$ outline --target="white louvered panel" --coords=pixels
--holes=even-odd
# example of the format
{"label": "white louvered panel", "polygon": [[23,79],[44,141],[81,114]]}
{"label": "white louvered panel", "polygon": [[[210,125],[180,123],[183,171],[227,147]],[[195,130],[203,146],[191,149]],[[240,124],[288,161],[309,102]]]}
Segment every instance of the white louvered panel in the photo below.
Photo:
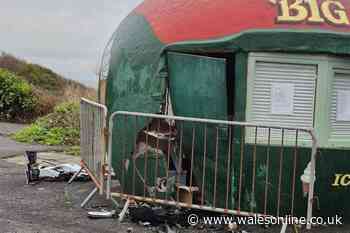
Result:
{"label": "white louvered panel", "polygon": [[[251,121],[261,124],[284,127],[288,127],[309,128],[313,127],[314,118],[313,114],[314,110],[317,69],[317,65],[306,65],[266,62],[256,62],[255,69],[255,75],[252,100],[251,113]],[[284,83],[293,84],[295,89],[294,98],[293,114],[289,115],[276,115],[271,113],[271,87],[273,83]],[[285,142],[289,144],[294,143],[296,136],[296,132],[288,131],[284,132]],[[274,144],[281,142],[282,134],[281,130],[272,130],[271,137]],[[258,141],[266,141],[267,130],[259,130],[258,135]],[[307,134],[299,133],[299,140],[309,140],[312,138]],[[253,137],[255,140],[255,131],[248,130],[249,140],[251,143]]]}
{"label": "white louvered panel", "polygon": [[341,139],[349,140],[350,138],[350,121],[337,121],[337,95],[338,91],[342,90],[350,92],[350,70],[347,70],[347,72],[344,72],[344,70],[338,69],[334,69],[334,74],[332,88],[332,104],[330,120],[331,120],[331,139],[336,139],[334,140]]}

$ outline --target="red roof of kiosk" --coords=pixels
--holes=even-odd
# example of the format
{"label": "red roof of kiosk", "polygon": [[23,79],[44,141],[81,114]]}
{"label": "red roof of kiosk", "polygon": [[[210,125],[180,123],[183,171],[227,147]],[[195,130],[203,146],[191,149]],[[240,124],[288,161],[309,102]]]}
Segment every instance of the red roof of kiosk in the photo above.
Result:
{"label": "red roof of kiosk", "polygon": [[[323,30],[341,32],[350,32],[350,25],[344,22],[339,24],[334,23],[334,19],[339,19],[339,13],[345,15],[348,20],[350,16],[350,0],[147,0],[135,9],[136,13],[141,14],[146,18],[151,25],[155,34],[164,43],[169,43],[192,40],[204,40],[232,35],[243,31],[255,29],[308,29]],[[278,22],[277,17],[282,14],[282,4],[287,4],[288,14],[292,16],[299,13],[292,9],[294,3],[307,10],[308,17],[297,22]],[[313,4],[314,14],[318,12],[319,18],[321,17],[323,22],[311,22],[309,19],[312,13],[311,8]],[[333,18],[329,20],[330,14]]]}

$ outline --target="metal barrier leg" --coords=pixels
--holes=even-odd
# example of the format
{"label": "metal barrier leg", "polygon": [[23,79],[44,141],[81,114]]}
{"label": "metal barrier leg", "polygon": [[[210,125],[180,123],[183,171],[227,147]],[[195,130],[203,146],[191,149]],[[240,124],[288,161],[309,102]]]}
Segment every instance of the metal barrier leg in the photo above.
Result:
{"label": "metal barrier leg", "polygon": [[79,171],[74,174],[68,182],[68,184],[71,184],[81,172],[83,168],[82,167]]}
{"label": "metal barrier leg", "polygon": [[97,193],[98,189],[96,186],[93,190],[86,198],[82,203],[81,206],[81,208],[84,208],[87,203],[91,200],[96,193]]}
{"label": "metal barrier leg", "polygon": [[282,226],[282,228],[280,232],[281,233],[285,233],[287,229],[288,224],[286,223],[285,222]]}
{"label": "metal barrier leg", "polygon": [[111,196],[111,200],[113,204],[116,208],[119,208],[120,205],[119,202],[112,197]]}
{"label": "metal barrier leg", "polygon": [[122,222],[129,207],[130,203],[130,198],[128,198],[123,208],[123,209],[119,215],[119,222]]}

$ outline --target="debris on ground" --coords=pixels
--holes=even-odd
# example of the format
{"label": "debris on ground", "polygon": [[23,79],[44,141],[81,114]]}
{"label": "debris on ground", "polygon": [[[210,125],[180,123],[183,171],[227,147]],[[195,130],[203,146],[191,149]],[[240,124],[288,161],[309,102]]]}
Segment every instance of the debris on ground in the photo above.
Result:
{"label": "debris on ground", "polygon": [[[66,181],[70,179],[74,174],[81,170],[81,166],[76,164],[60,164],[62,165],[52,166],[42,166],[44,165],[39,166],[40,174],[39,176],[41,180],[42,179],[49,181]],[[81,171],[75,179],[75,180],[80,181],[87,181],[89,180],[89,176],[86,172],[82,171]]]}
{"label": "debris on ground", "polygon": [[[81,166],[76,164],[65,164],[55,165],[50,162],[46,162],[48,165],[39,164],[37,161],[37,152],[33,151],[26,151],[25,157],[27,160],[26,170],[27,184],[35,184],[41,181],[68,181],[73,175],[81,170]],[[81,171],[76,178],[76,180],[81,181],[89,181],[89,175],[85,171]]]}
{"label": "debris on ground", "polygon": [[190,226],[188,222],[188,218],[191,214],[195,214],[199,216],[212,216],[214,213],[204,211],[185,209],[180,209],[172,207],[163,207],[153,206],[146,204],[141,205],[134,205],[129,207],[128,214],[129,220],[135,223],[148,229],[147,233],[148,232],[167,233],[186,232],[190,232],[194,231],[199,232],[221,232],[244,233],[250,233],[250,232],[243,230],[236,224],[227,225],[227,226],[221,224],[215,225],[215,224],[208,226],[201,222],[200,222],[195,226]]}
{"label": "debris on ground", "polygon": [[141,206],[134,206],[129,208],[129,215],[132,222],[138,223],[145,226],[159,226],[163,224],[167,224],[171,226],[188,226],[187,219],[186,221],[187,212],[172,208],[167,209],[159,207],[153,207],[146,205]]}
{"label": "debris on ground", "polygon": [[110,211],[103,209],[99,211],[89,211],[88,213],[88,217],[92,219],[98,219],[115,218],[116,216],[116,211],[114,210]]}

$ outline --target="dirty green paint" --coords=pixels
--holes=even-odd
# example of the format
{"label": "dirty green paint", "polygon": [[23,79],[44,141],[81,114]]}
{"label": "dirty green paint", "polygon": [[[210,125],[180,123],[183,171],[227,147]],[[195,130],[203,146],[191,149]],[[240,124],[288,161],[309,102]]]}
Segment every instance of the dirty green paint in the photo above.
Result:
{"label": "dirty green paint", "polygon": [[[342,216],[345,222],[349,222],[350,216],[350,211],[347,205],[349,193],[349,187],[331,187],[334,182],[335,174],[349,174],[349,163],[348,165],[349,152],[345,150],[334,150],[320,149],[317,158],[316,172],[315,195],[314,216]],[[295,148],[289,147],[283,151],[283,164],[282,174],[286,177],[282,179],[281,198],[281,209],[280,216],[284,216],[291,213],[292,201],[292,185],[293,165],[295,153]],[[311,149],[307,148],[301,148],[297,150],[296,158],[297,160],[295,195],[294,214],[301,216],[306,216],[307,199],[302,196],[302,183],[300,178],[310,159]],[[268,207],[267,212],[276,216],[277,212],[278,182],[279,174],[279,161],[281,153],[281,149],[277,146],[271,148],[270,155],[270,170],[268,192],[267,201],[268,199]],[[257,149],[257,168],[256,172],[257,176],[255,198],[256,203],[255,210],[262,213],[264,209],[263,205],[265,196],[265,182],[266,174],[264,170],[266,167],[267,147],[259,146]],[[244,154],[244,163],[247,168],[244,172],[243,186],[245,195],[242,201],[244,207],[249,209],[252,186],[252,182],[253,146],[246,146]]]}
{"label": "dirty green paint", "polygon": [[[132,111],[156,113],[160,111],[160,106],[163,101],[165,86],[165,80],[154,76],[158,68],[160,53],[162,46],[161,42],[152,35],[151,29],[145,20],[140,16],[135,15],[127,20],[123,21],[116,34],[117,36],[113,42],[109,73],[107,81],[107,106],[110,114],[116,111]],[[133,146],[135,138],[135,134],[146,125],[147,120],[141,118],[137,123],[127,120],[126,124],[124,119],[117,119],[114,123],[115,127],[114,129],[112,155],[113,167],[119,167],[121,163],[121,159],[124,154],[130,155],[133,150]],[[143,47],[144,49],[138,50],[137,47]],[[147,40],[147,45],[145,49],[144,45]],[[137,30],[137,36],[133,33]]]}
{"label": "dirty green paint", "polygon": [[[238,150],[239,152],[235,156],[241,159],[241,153],[242,151],[244,168],[242,171],[242,190],[241,209],[264,214],[264,209],[265,197],[268,203],[267,205],[266,214],[284,216],[291,214],[292,202],[292,189],[293,165],[295,153],[295,148],[290,147],[282,149],[278,146],[271,146],[269,152],[267,146],[256,146],[256,177],[254,185],[256,190],[253,194],[253,175],[254,153],[254,146],[252,145],[245,144],[243,150]],[[298,149],[296,156],[297,161],[296,178],[294,211],[294,215],[302,216],[306,216],[307,199],[303,198],[302,189],[300,178],[310,159],[309,149]],[[280,198],[280,210],[278,213],[278,204],[279,176],[282,176],[280,189],[281,193]],[[239,162],[237,161],[235,169],[235,176],[238,177],[240,171]],[[280,175],[280,158],[283,157],[282,164],[282,172]],[[268,178],[267,185],[267,196],[265,196],[265,192],[266,178]],[[267,167],[269,172],[268,177],[267,176]],[[267,160],[269,153],[269,163]],[[238,199],[238,195],[234,197]]]}
{"label": "dirty green paint", "polygon": [[[151,29],[142,17],[134,16],[131,21],[123,22],[115,35],[124,35],[117,37],[113,43],[107,87],[107,105],[110,112],[121,110],[136,111],[143,109],[143,112],[155,112],[159,111],[159,105],[163,99],[164,89],[164,79],[159,79],[153,74],[157,73],[160,51],[163,46],[160,41],[153,37]],[[144,41],[148,41],[147,48],[138,50],[137,47],[143,47]],[[134,28],[138,33],[136,37],[134,32],[130,27]]]}
{"label": "dirty green paint", "polygon": [[171,98],[172,100],[173,109],[179,116],[215,119],[219,119],[223,120],[227,119],[227,99],[226,76],[226,63],[225,59],[213,58],[175,53],[168,53],[168,67]]}
{"label": "dirty green paint", "polygon": [[315,216],[334,216],[338,214],[339,216],[343,216],[344,222],[349,223],[350,221],[350,211],[348,203],[349,199],[350,187],[333,187],[332,185],[335,179],[335,174],[350,174],[349,162],[349,158],[350,154],[349,150],[333,149],[320,149],[317,158],[316,177],[315,195],[318,201],[315,204]]}

